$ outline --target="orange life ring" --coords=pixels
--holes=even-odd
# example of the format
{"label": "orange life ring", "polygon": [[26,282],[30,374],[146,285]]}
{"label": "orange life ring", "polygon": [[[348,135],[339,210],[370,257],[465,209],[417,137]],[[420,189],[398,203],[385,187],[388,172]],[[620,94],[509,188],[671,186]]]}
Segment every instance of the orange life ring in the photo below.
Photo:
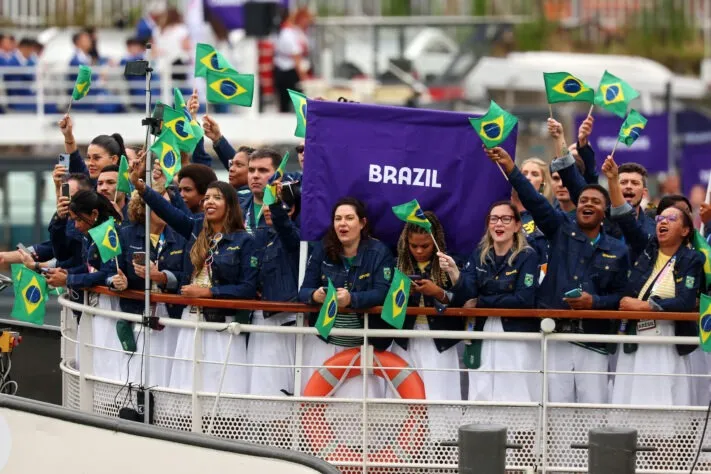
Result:
{"label": "orange life ring", "polygon": [[[327,405],[323,404],[306,403],[303,407],[301,419],[306,438],[315,455],[327,461],[362,462],[362,453],[350,447],[337,442],[325,416]],[[423,405],[409,405],[408,410],[408,417],[402,425],[401,430],[387,447],[369,453],[368,459],[372,462],[408,462],[419,452],[424,442],[427,425],[427,407]],[[345,380],[361,375],[360,356],[360,348],[351,348],[338,353],[324,362],[323,367],[316,371],[309,380],[304,391],[304,396],[315,397],[330,396],[341,380]],[[390,381],[403,399],[425,399],[425,390],[424,383],[417,372],[409,368],[407,362],[395,354],[385,351],[374,351],[375,364],[374,374]]]}

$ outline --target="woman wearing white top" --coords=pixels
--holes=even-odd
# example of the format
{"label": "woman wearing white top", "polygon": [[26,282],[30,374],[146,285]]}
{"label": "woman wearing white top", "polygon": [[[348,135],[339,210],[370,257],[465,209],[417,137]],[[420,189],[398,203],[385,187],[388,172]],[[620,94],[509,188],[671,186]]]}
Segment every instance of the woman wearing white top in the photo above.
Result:
{"label": "woman wearing white top", "polygon": [[310,67],[308,60],[308,40],[306,32],[312,21],[313,17],[307,8],[300,8],[288,19],[283,24],[277,39],[274,55],[274,84],[279,96],[279,104],[280,112],[289,112],[293,109],[287,89],[300,90],[297,84],[307,78]]}

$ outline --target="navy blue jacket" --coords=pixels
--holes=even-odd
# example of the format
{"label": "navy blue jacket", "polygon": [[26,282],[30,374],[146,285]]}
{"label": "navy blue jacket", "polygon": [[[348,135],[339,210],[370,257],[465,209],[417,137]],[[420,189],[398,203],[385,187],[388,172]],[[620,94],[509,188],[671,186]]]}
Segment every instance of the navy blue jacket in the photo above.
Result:
{"label": "navy blue jacket", "polygon": [[[334,262],[328,259],[322,242],[315,245],[308,261],[304,280],[299,292],[299,298],[302,303],[315,304],[311,295],[319,288],[328,286],[329,277],[335,288],[345,288],[350,292],[351,298],[350,308],[355,310],[382,305],[388,292],[395,262],[390,250],[381,241],[371,238],[361,242],[356,256],[348,270],[342,261]],[[369,314],[369,328],[390,328],[381,318],[380,314]],[[377,350],[384,350],[391,345],[392,340],[387,338],[370,338],[369,340]],[[316,323],[317,313],[310,313],[309,322],[312,327]]]}
{"label": "navy blue jacket", "polygon": [[529,211],[525,210],[521,213],[522,227],[528,243],[536,252],[540,265],[548,263],[549,245],[548,241],[542,231],[536,227],[533,217]]}
{"label": "navy blue jacket", "polygon": [[[623,243],[606,235],[601,231],[597,244],[593,245],[590,240],[571,217],[560,211],[556,211],[550,203],[536,191],[516,167],[508,177],[525,207],[533,216],[538,227],[546,236],[550,243],[550,252],[547,273],[540,287],[538,306],[543,308],[560,309],[569,309],[569,305],[563,301],[564,293],[578,287],[593,296],[593,309],[617,310],[626,283],[627,271],[629,266],[627,249]],[[609,320],[594,320],[586,319],[581,322],[583,332],[605,334],[610,333],[611,327]],[[605,344],[590,344],[589,347],[604,348]]]}
{"label": "navy blue jacket", "polygon": [[67,288],[75,290],[83,290],[94,286],[105,285],[107,275],[104,269],[102,260],[95,244],[90,238],[85,236],[81,256],[81,264],[71,268],[64,268],[68,271],[67,282]]}
{"label": "navy blue jacket", "polygon": [[151,188],[147,188],[142,196],[144,200],[157,215],[163,219],[166,223],[170,227],[186,240],[189,240],[193,234],[193,229],[197,226],[202,226],[204,215],[203,213],[193,214],[183,206],[182,209],[165,200],[163,197]]}
{"label": "navy blue jacket", "polygon": [[591,184],[597,184],[599,181],[599,176],[596,170],[595,152],[589,143],[583,147],[576,143],[576,147],[579,155],[585,166],[585,172],[583,176],[586,183]]}
{"label": "navy blue jacket", "polygon": [[[160,289],[166,293],[179,293],[179,283],[184,280],[183,269],[185,246],[186,241],[171,228],[165,227],[163,234],[164,243],[157,248],[152,246],[150,253],[150,259],[158,264],[158,269],[167,275],[167,284]],[[144,278],[137,276],[134,270],[133,257],[135,252],[145,252],[145,225],[141,223],[127,226],[122,228],[119,235],[122,251],[122,255],[118,257],[119,266],[128,279],[128,289],[139,290],[144,290],[145,286]],[[120,298],[121,311],[138,314],[142,314],[144,309],[144,301]],[[180,305],[166,304],[170,318],[180,318],[184,307]],[[116,273],[116,267],[114,261],[106,262],[104,269],[107,275],[107,286],[109,281]]]}
{"label": "navy blue jacket", "polygon": [[[298,275],[300,240],[300,231],[278,202],[270,206],[271,216],[273,227],[266,231],[258,233],[255,237],[256,256],[259,268],[258,288],[261,292],[262,299],[266,301],[296,301],[298,294]],[[265,312],[265,318],[272,314]]]}
{"label": "navy blue jacket", "polygon": [[248,231],[254,235],[259,232],[264,231],[269,229],[266,223],[263,213],[260,214],[258,222],[256,220],[257,217],[254,213],[254,197],[251,193],[244,199],[239,201],[245,221],[245,225]]}
{"label": "navy blue jacket", "polygon": [[[464,318],[451,316],[427,316],[428,324],[430,330],[436,330],[459,331],[464,328]],[[434,307],[440,312],[446,309],[447,305],[441,303],[433,297],[423,295],[413,291],[410,295],[408,303],[408,308],[414,308],[419,307],[420,299],[424,299],[424,306],[430,308]],[[434,338],[435,346],[440,353],[445,351],[457,344],[460,341],[453,339],[448,339]],[[422,271],[417,265],[413,265],[413,272],[424,279],[432,279],[431,263]],[[402,329],[410,330],[414,328],[416,322],[417,316],[413,315],[407,315]],[[408,338],[397,338],[393,341],[407,351],[409,340]],[[444,290],[453,297],[451,293],[452,285],[447,276]],[[411,258],[409,255],[405,258]]]}
{"label": "navy blue jacket", "polygon": [[83,255],[86,237],[81,234],[76,228],[73,221],[67,218],[59,218],[55,212],[49,225],[49,232],[52,249],[52,253],[57,260],[57,267],[64,268],[70,268],[79,266],[85,263]]}
{"label": "navy blue jacket", "polygon": [[[538,265],[538,257],[532,248],[527,248],[519,253],[511,264],[509,262],[511,251],[506,255],[503,263],[497,266],[493,249],[489,251],[484,264],[481,263],[481,249],[475,250],[467,262],[456,285],[452,289],[455,295],[454,302],[457,306],[461,306],[469,299],[477,298],[477,308],[495,308],[520,309],[536,307],[536,293],[539,270]],[[540,325],[539,318],[501,318],[504,331],[525,332],[538,332]],[[486,318],[476,317],[475,330],[483,330]]]}
{"label": "navy blue jacket", "polygon": [[45,262],[54,259],[54,253],[52,244],[51,240],[48,240],[28,247],[27,248],[31,253],[34,260],[38,262]]}

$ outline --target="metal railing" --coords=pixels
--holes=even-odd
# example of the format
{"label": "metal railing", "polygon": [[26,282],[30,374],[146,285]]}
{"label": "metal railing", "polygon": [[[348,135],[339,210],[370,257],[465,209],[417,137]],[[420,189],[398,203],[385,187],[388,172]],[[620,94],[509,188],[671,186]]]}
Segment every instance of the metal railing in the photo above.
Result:
{"label": "metal railing", "polygon": [[[659,451],[639,454],[637,468],[642,472],[668,472],[688,469],[704,435],[701,431],[706,407],[694,406],[619,405],[590,403],[553,403],[548,400],[550,374],[571,372],[549,370],[548,351],[551,343],[585,342],[698,345],[697,337],[627,336],[553,333],[544,331],[532,333],[370,329],[364,317],[364,329],[333,329],[331,335],[363,337],[362,358],[350,369],[373,375],[384,369],[369,348],[371,338],[386,338],[529,341],[541,347],[540,363],[535,371],[512,371],[535,374],[540,382],[541,394],[531,401],[518,401],[422,400],[369,397],[369,384],[381,384],[370,377],[361,377],[362,396],[351,398],[324,398],[301,395],[303,369],[318,369],[304,364],[304,351],[315,341],[316,329],[304,326],[302,314],[316,308],[299,304],[248,301],[187,299],[170,295],[153,294],[152,301],[200,305],[212,307],[298,313],[296,326],[271,326],[231,323],[208,323],[161,317],[160,323],[167,328],[186,330],[193,334],[193,358],[182,359],[160,354],[160,359],[188,362],[192,368],[192,385],[189,390],[163,386],[149,387],[154,397],[152,415],[155,424],[173,429],[205,433],[292,449],[321,457],[347,472],[412,472],[457,472],[457,451],[453,445],[459,425],[471,423],[497,423],[509,426],[509,442],[523,446],[507,453],[507,470],[585,472],[587,454],[570,446],[586,442],[588,429],[608,425],[626,426],[638,429],[640,442],[656,445]],[[139,404],[137,385],[151,386],[150,364],[140,360],[153,360],[151,338],[157,333],[144,328],[138,351],[132,355],[95,342],[93,326],[98,321],[126,320],[140,325],[143,316],[74,303],[63,297],[59,300],[65,308],[62,319],[63,344],[64,406],[114,417],[121,406]],[[201,356],[202,334],[222,332],[230,347],[246,334],[292,334],[296,339],[293,366],[267,365],[252,366],[247,362],[214,361]],[[288,366],[294,369],[294,395],[269,396],[233,393],[203,391],[200,372],[213,365],[222,366],[222,379],[228,366],[258,371]],[[540,317],[544,318],[569,317],[616,319],[697,320],[698,314],[687,313],[469,309],[449,309],[440,317],[461,316]],[[129,372],[118,379],[95,374],[96,350],[101,358],[112,353],[121,357]],[[711,472],[711,456],[703,454],[695,472]],[[589,371],[579,375],[632,375],[624,372]],[[84,312],[78,329],[69,309]],[[409,314],[433,313],[432,308],[407,308]],[[102,298],[118,299],[112,291],[97,289]],[[143,299],[141,292],[122,292],[120,296]],[[687,375],[692,380],[707,380],[709,373]],[[684,382],[683,374],[654,373],[653,376],[678,377]],[[410,367],[420,373],[433,367]],[[458,369],[464,375],[478,372]],[[129,373],[133,359],[134,377]],[[380,308],[365,310],[376,314]]]}

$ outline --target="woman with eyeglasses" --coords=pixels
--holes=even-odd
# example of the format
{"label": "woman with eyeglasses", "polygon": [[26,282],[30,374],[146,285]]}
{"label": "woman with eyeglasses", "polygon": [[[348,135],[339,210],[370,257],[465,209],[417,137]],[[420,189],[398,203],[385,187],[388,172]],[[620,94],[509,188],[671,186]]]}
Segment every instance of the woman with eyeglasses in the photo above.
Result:
{"label": "woman with eyeglasses", "polygon": [[[507,201],[498,201],[491,206],[486,218],[486,231],[478,247],[460,272],[452,258],[440,252],[440,265],[448,274],[453,283],[454,305],[470,308],[493,308],[522,309],[535,307],[538,265],[538,255],[528,244],[522,229],[521,217],[515,205]],[[505,401],[528,402],[540,400],[540,375],[536,373],[506,372],[501,371],[540,371],[540,351],[538,342],[489,340],[469,340],[465,342],[464,363],[469,369],[469,401]],[[537,318],[476,317],[468,319],[467,330],[493,332],[539,332],[539,322]]]}
{"label": "woman with eyeglasses", "polygon": [[[689,242],[694,229],[691,215],[675,205],[667,207],[656,216],[656,233],[649,238],[638,223],[636,212],[625,200],[618,182],[618,166],[610,156],[601,167],[608,179],[612,204],[611,217],[619,223],[626,240],[638,257],[632,268],[624,296],[620,302],[620,311],[659,311],[690,312],[694,310],[703,278],[703,267],[705,260],[702,254],[689,247]],[[672,374],[681,375],[690,373],[689,360],[685,356],[695,350],[696,345],[640,344],[623,344],[623,350],[619,357],[613,386],[612,403],[619,404],[652,405],[691,405],[691,382],[688,377],[636,375],[621,375],[620,373],[661,374]],[[622,320],[617,331],[622,334],[649,336],[697,336],[697,323],[692,321],[642,320]]]}
{"label": "woman with eyeglasses", "polygon": [[[112,217],[119,222],[121,217],[108,199],[94,191],[77,191],[72,197],[68,209],[68,218],[73,221],[75,229],[83,235],[83,244],[81,258],[76,260],[77,266],[70,268],[57,268],[49,269],[47,275],[47,284],[56,287],[66,287],[70,295],[77,299],[82,291],[106,283],[107,275],[97,247],[87,232],[91,229],[102,224]],[[116,320],[102,316],[94,316],[92,325],[93,331],[93,367],[95,375],[115,380],[125,379],[125,357],[119,352],[122,348],[116,332]],[[88,297],[89,305],[103,309],[118,310],[118,298],[89,292]],[[49,239],[54,239],[51,233]],[[59,232],[64,233],[63,227]],[[59,236],[63,242],[63,236]]]}

